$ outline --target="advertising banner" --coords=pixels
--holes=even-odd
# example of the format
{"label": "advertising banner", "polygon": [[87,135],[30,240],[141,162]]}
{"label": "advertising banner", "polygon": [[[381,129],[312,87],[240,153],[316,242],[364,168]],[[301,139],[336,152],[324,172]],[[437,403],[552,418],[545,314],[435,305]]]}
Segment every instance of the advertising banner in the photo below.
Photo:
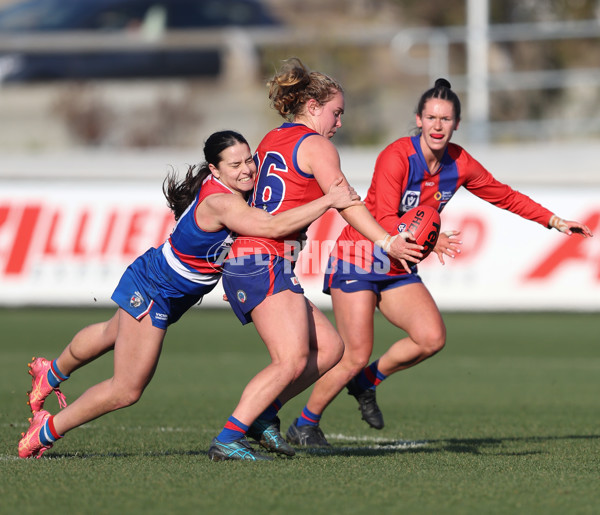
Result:
{"label": "advertising banner", "polygon": [[[110,306],[112,292],[125,268],[149,247],[160,245],[168,236],[175,222],[161,191],[155,182],[89,180],[39,183],[35,181],[5,181],[0,187],[0,306]],[[534,186],[523,192],[562,217],[586,223],[597,237],[567,236],[494,207],[464,191],[459,192],[442,213],[442,230],[461,230],[462,252],[454,260],[447,258],[444,266],[433,253],[420,266],[418,271],[442,310],[569,310],[600,311],[600,187],[572,188]],[[320,307],[330,308],[330,299],[321,292],[324,267],[331,248],[345,222],[337,212],[330,211],[309,227],[307,243],[296,266],[296,272],[309,298]],[[222,299],[222,290],[219,286],[203,300],[203,305],[228,307]],[[369,184],[355,184],[356,189],[364,196]]]}

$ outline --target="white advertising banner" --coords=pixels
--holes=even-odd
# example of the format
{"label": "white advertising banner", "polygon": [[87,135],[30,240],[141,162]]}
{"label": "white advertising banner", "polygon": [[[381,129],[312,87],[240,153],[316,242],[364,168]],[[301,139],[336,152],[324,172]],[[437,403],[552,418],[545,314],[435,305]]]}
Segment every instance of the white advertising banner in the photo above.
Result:
{"label": "white advertising banner", "polygon": [[[84,181],[47,182],[41,185],[35,181],[4,181],[0,186],[0,306],[42,305],[47,306],[110,306],[112,292],[125,268],[150,246],[159,246],[166,238],[175,222],[156,182]],[[586,223],[595,234],[595,238],[569,237],[494,207],[464,191],[458,193],[442,214],[442,230],[461,229],[462,250],[461,255],[442,266],[433,253],[421,264],[419,272],[442,310],[571,310],[600,311],[600,187],[572,188],[534,186],[524,192],[562,217]],[[323,271],[328,253],[344,222],[335,211],[330,211],[310,227],[307,245],[295,268],[308,297],[321,307],[330,308],[329,297],[321,293]],[[203,305],[225,307],[220,286],[203,300]],[[368,184],[355,184],[356,189],[364,196]]]}

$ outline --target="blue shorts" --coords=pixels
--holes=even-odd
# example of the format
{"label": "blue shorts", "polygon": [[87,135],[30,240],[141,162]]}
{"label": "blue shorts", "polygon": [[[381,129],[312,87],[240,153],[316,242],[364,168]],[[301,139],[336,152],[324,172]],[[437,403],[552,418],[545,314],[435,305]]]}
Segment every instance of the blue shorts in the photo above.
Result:
{"label": "blue shorts", "polygon": [[373,291],[379,297],[381,292],[391,289],[414,283],[422,283],[422,279],[416,272],[416,267],[413,267],[414,272],[410,274],[394,275],[389,275],[366,270],[343,260],[338,260],[336,257],[330,256],[324,278],[323,293],[330,294],[330,288],[337,288],[347,293],[368,290]]}
{"label": "blue shorts", "polygon": [[251,311],[269,296],[285,290],[290,290],[296,293],[305,294],[294,272],[294,263],[279,256],[253,254],[225,261],[222,275],[224,291],[235,314],[244,325],[252,322]]}
{"label": "blue shorts", "polygon": [[149,314],[153,326],[166,330],[168,326],[176,322],[187,311],[201,300],[203,295],[211,291],[216,284],[203,286],[193,285],[194,294],[184,293],[174,289],[168,275],[173,271],[164,261],[161,249],[152,248],[135,260],[125,271],[111,297],[117,305],[139,321]]}

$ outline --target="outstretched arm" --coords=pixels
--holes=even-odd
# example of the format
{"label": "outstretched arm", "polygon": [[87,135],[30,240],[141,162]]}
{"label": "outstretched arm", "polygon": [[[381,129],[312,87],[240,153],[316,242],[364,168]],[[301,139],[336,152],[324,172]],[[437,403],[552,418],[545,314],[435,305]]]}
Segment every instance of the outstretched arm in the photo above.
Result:
{"label": "outstretched arm", "polygon": [[570,236],[575,233],[581,234],[585,237],[592,237],[593,235],[590,229],[585,225],[575,221],[564,220],[553,214],[549,222],[549,227],[557,229],[557,230]]}

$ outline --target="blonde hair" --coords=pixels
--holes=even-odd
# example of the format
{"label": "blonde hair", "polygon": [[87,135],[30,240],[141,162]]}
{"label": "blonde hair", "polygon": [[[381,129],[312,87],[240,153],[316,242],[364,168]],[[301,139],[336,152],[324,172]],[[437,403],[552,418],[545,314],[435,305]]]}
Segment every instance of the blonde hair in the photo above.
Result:
{"label": "blonde hair", "polygon": [[338,92],[343,93],[343,88],[338,81],[322,73],[308,70],[300,59],[294,57],[284,61],[280,69],[267,84],[269,88],[269,98],[272,106],[284,119],[291,121],[298,115],[302,113],[305,105],[312,98],[322,105],[326,103]]}

